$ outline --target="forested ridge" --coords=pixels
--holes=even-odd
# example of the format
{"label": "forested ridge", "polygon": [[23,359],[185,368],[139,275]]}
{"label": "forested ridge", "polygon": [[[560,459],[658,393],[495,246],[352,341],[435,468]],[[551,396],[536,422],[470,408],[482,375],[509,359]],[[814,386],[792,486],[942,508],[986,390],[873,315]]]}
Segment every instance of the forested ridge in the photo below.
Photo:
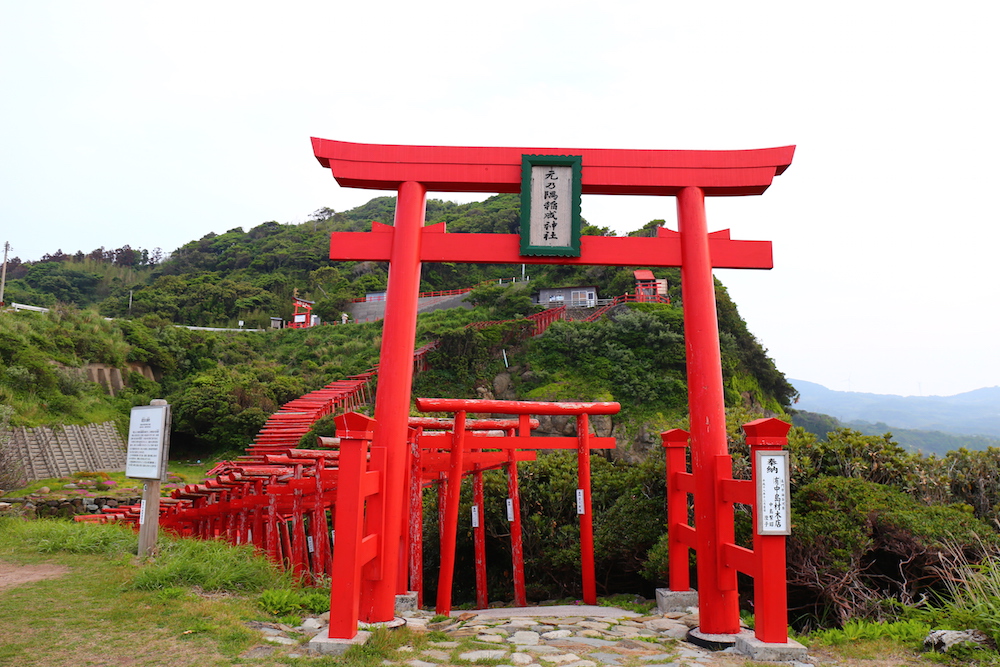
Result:
{"label": "forested ridge", "polygon": [[[391,223],[394,197],[379,197],[349,212],[320,209],[304,224],[268,223],[193,240],[169,254],[125,248],[48,255],[37,262],[10,262],[6,300],[52,307],[48,314],[0,312],[0,406],[12,425],[29,425],[115,420],[124,427],[130,407],[164,397],[173,405],[175,453],[195,457],[242,450],[273,410],[294,397],[377,365],[381,322],[253,332],[192,331],[175,325],[266,327],[271,316],[290,317],[293,293],[316,302],[315,312],[334,320],[347,300],[385,287],[387,265],[375,262],[329,262],[329,232],[370,230],[372,219]],[[594,426],[615,437],[619,447],[594,461],[595,530],[599,581],[605,591],[649,590],[665,576],[664,486],[660,430],[687,426],[687,384],[679,271],[654,268],[655,275],[668,279],[672,304],[635,304],[618,308],[596,322],[557,322],[541,336],[526,339],[524,316],[539,310],[528,295],[544,286],[596,285],[603,297],[634,290],[633,267],[533,266],[528,286],[488,283],[515,273],[510,265],[426,264],[421,290],[447,290],[479,285],[469,296],[475,308],[438,311],[419,317],[417,345],[439,340],[427,371],[416,376],[414,395],[566,400],[616,400],[623,413]],[[789,542],[789,573],[797,625],[895,615],[885,599],[911,605],[955,576],[961,557],[976,561],[995,550],[1000,486],[997,450],[924,457],[904,450],[888,435],[867,435],[835,426],[823,440],[797,426],[790,434],[795,527]],[[723,285],[716,283],[729,435],[736,475],[746,477],[750,465],[739,425],[765,415],[790,419],[795,392],[748,329]],[[562,498],[574,494],[573,461],[556,453],[524,466],[524,507],[548,508],[532,515],[526,556],[535,599],[575,592],[575,515]],[[503,194],[476,204],[428,201],[427,223],[447,222],[449,232],[517,232],[517,197]],[[78,371],[90,362],[122,368],[128,385],[113,397]],[[485,511],[496,550],[507,527],[498,509]],[[751,533],[747,514],[737,512],[738,533],[744,541]],[[505,494],[501,480],[489,478],[487,494]],[[150,367],[155,381],[130,370],[131,363]],[[633,233],[647,234],[663,221],[651,221]],[[466,326],[474,321],[501,321],[481,329]],[[586,234],[611,234],[608,230],[587,226]],[[472,584],[459,580],[459,596]]]}

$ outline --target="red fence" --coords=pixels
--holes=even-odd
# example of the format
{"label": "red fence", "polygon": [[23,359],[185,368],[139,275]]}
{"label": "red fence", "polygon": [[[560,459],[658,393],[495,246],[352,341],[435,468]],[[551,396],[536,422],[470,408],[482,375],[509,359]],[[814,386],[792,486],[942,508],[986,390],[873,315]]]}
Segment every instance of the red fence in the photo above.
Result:
{"label": "red fence", "polygon": [[[769,643],[787,643],[787,595],[785,534],[761,534],[759,528],[762,513],[755,484],[760,484],[761,471],[757,469],[758,452],[780,452],[787,444],[787,433],[791,425],[773,418],[756,420],[744,425],[753,463],[751,480],[732,480],[732,459],[729,455],[717,457],[716,480],[719,521],[733,527],[733,504],[745,504],[752,508],[754,526],[752,550],[736,545],[731,529],[728,539],[721,543],[720,556],[722,568],[735,586],[737,571],[754,578],[755,636],[761,641]],[[669,578],[670,591],[690,591],[689,564],[689,551],[696,548],[697,529],[688,524],[688,497],[694,494],[694,475],[687,470],[688,431],[673,429],[660,434],[666,451],[666,465]]]}

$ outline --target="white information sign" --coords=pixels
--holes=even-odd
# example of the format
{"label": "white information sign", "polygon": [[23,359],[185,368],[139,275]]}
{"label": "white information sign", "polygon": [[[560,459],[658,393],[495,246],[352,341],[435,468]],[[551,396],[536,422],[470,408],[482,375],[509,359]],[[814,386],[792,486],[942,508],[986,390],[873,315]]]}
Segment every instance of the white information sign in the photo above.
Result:
{"label": "white information sign", "polygon": [[576,504],[577,514],[581,515],[585,514],[584,493],[584,489],[576,489]]}
{"label": "white information sign", "polygon": [[168,409],[167,405],[132,407],[130,419],[126,464],[126,476],[130,478],[145,479],[160,479],[164,471],[164,455]]}
{"label": "white information sign", "polygon": [[790,535],[789,452],[773,450],[756,451],[756,468],[757,472],[756,489],[758,514],[757,529],[759,535]]}
{"label": "white information sign", "polygon": [[506,498],[507,519],[509,522],[513,522],[514,518],[513,503],[511,498]]}
{"label": "white information sign", "polygon": [[472,528],[479,528],[479,509],[478,505],[473,505],[471,508],[471,512]]}

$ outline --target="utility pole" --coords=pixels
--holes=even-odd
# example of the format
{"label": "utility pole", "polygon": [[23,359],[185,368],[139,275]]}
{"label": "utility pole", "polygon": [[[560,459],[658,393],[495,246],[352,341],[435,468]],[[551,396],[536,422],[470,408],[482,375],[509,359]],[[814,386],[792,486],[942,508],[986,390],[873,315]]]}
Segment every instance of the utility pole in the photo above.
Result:
{"label": "utility pole", "polygon": [[8,252],[10,248],[9,242],[4,242],[4,255],[2,267],[0,270],[0,308],[5,306],[4,296],[7,266]]}

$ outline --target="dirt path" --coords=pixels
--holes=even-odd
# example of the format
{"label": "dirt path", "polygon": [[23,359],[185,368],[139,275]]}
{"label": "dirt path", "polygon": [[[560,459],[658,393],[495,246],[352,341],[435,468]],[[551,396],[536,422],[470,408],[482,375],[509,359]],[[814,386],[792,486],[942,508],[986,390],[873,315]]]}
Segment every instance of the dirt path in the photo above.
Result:
{"label": "dirt path", "polygon": [[69,568],[64,566],[47,564],[35,565],[16,565],[0,561],[0,590],[10,587],[41,580],[60,577],[68,572]]}

